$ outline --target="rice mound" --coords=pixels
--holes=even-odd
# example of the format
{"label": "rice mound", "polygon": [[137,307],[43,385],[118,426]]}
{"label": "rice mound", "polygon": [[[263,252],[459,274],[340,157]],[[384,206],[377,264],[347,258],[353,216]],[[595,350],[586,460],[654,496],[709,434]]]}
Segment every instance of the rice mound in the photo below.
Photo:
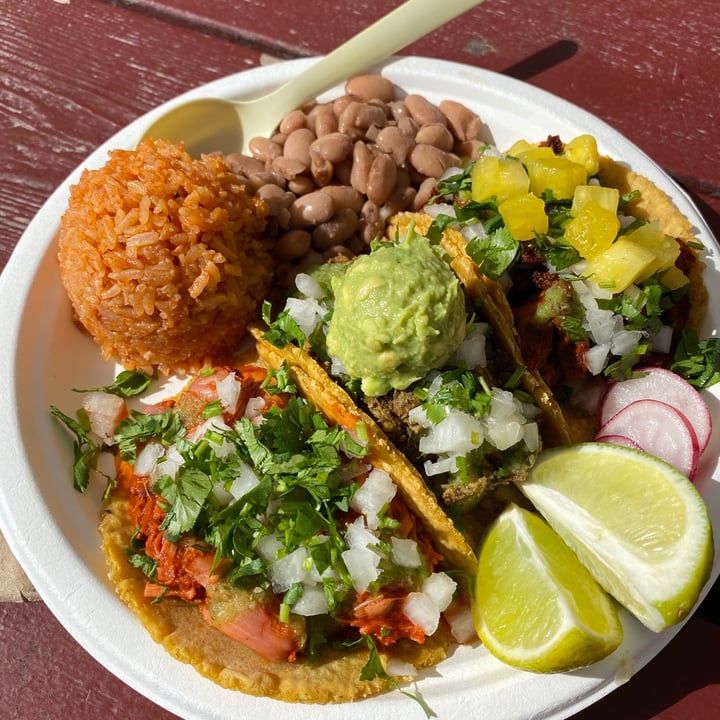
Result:
{"label": "rice mound", "polygon": [[165,374],[190,372],[207,365],[229,361],[244,336],[248,323],[255,319],[272,280],[271,242],[263,233],[267,209],[264,203],[247,192],[239,177],[228,169],[222,157],[205,155],[199,160],[191,158],[182,145],[149,139],[133,150],[113,150],[103,168],[84,171],[77,185],[71,187],[68,207],[61,220],[58,257],[63,282],[77,319],[99,345],[105,359],[119,361],[126,369],[158,370]]}

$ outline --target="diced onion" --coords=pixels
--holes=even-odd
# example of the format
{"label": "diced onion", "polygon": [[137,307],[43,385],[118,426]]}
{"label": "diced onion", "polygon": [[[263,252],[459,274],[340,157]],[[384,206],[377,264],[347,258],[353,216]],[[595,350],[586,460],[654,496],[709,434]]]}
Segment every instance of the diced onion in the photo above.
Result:
{"label": "diced onion", "polygon": [[258,425],[262,423],[263,419],[263,413],[267,404],[263,397],[253,397],[248,400],[244,414],[244,416],[250,420],[254,425]]}
{"label": "diced onion", "polygon": [[591,347],[585,352],[584,358],[588,371],[593,375],[599,375],[604,369],[610,349],[608,344],[599,344]]}
{"label": "diced onion", "polygon": [[303,589],[302,596],[296,601],[292,607],[292,612],[305,617],[323,615],[328,612],[328,607],[327,598],[322,587],[315,584],[313,585],[303,585]]}
{"label": "diced onion", "polygon": [[434,203],[426,205],[423,211],[427,214],[434,218],[440,215],[447,215],[454,218],[455,216],[455,210],[453,205],[449,203]]}
{"label": "diced onion", "polygon": [[430,428],[428,433],[420,439],[419,446],[420,452],[426,454],[439,454],[452,452],[461,453],[466,453],[473,449],[481,444],[484,436],[483,422],[467,413],[451,410],[445,418]]}
{"label": "diced onion", "polygon": [[469,603],[463,602],[455,602],[446,610],[444,616],[450,628],[451,633],[458,643],[465,644],[475,642],[478,638],[471,607]]}
{"label": "diced onion", "polygon": [[442,612],[448,608],[453,599],[454,594],[457,588],[457,583],[444,572],[435,572],[428,577],[424,582],[422,586],[422,592],[430,597],[440,612]]}
{"label": "diced onion", "polygon": [[386,670],[388,674],[397,677],[415,677],[417,674],[417,668],[409,662],[400,659],[396,657],[390,657],[387,663]]}
{"label": "diced onion", "polygon": [[342,553],[342,557],[345,564],[352,579],[354,588],[358,592],[362,592],[367,589],[368,585],[378,578],[379,572],[378,567],[380,559],[379,555],[371,550],[363,547],[358,547],[347,550]]}
{"label": "diced onion", "polygon": [[291,297],[287,299],[285,307],[288,313],[306,335],[310,337],[327,312],[326,308],[316,301],[310,298],[295,298]]}
{"label": "diced onion", "polygon": [[488,325],[484,323],[478,323],[473,326],[464,339],[458,351],[459,358],[468,368],[472,369],[480,367],[484,367],[487,365],[486,346],[486,334]]}
{"label": "diced onion", "polygon": [[363,517],[359,517],[347,527],[345,538],[346,543],[350,549],[362,548],[377,545],[379,541],[376,535],[367,528]]}
{"label": "diced onion", "polygon": [[306,562],[309,557],[308,550],[304,547],[300,547],[292,552],[270,563],[269,568],[269,575],[273,588],[274,592],[286,592],[294,583],[300,583],[306,580],[310,580],[306,566]]}
{"label": "diced onion", "polygon": [[304,296],[316,300],[320,300],[324,298],[326,294],[317,280],[307,273],[298,273],[295,278],[295,285],[299,292]]}
{"label": "diced onion", "polygon": [[82,402],[83,409],[87,412],[91,430],[101,438],[107,445],[112,443],[116,428],[124,412],[125,404],[123,399],[115,395],[103,392],[90,392],[84,394]]}
{"label": "diced onion", "polygon": [[431,635],[436,631],[439,624],[440,615],[440,611],[430,595],[424,592],[412,592],[406,598],[403,604],[403,612],[412,622],[423,630],[426,635]]}
{"label": "diced onion", "polygon": [[241,461],[239,464],[238,472],[229,489],[230,494],[237,500],[245,495],[260,484],[260,480],[252,467]]}
{"label": "diced onion", "polygon": [[231,414],[235,414],[241,391],[241,383],[234,373],[230,373],[221,380],[216,381],[216,389],[223,411]]}
{"label": "diced onion", "polygon": [[410,538],[404,538],[392,537],[391,540],[392,549],[391,556],[394,563],[400,567],[415,568],[420,567],[422,562],[418,546],[416,541]]}
{"label": "diced onion", "polygon": [[663,325],[658,333],[650,336],[650,342],[654,350],[661,353],[669,353],[671,349],[671,345],[674,332],[674,327],[667,325]]}
{"label": "diced onion", "polygon": [[267,562],[271,562],[275,560],[282,547],[281,541],[276,537],[272,535],[263,535],[258,540],[256,546],[256,552],[261,558]]}
{"label": "diced onion", "polygon": [[135,474],[142,476],[150,476],[156,468],[158,462],[165,454],[165,450],[161,443],[154,442],[150,442],[138,453],[134,467]]}
{"label": "diced onion", "polygon": [[355,493],[351,501],[351,507],[366,516],[368,527],[375,529],[378,525],[378,514],[395,496],[397,489],[389,474],[375,467],[368,475],[365,481]]}

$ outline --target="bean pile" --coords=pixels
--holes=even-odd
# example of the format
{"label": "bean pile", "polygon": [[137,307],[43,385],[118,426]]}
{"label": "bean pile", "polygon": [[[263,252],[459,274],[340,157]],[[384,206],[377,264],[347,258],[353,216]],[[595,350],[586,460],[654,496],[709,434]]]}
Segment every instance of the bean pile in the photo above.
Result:
{"label": "bean pile", "polygon": [[478,147],[484,144],[481,135],[483,125],[479,117],[465,106],[452,100],[443,100],[437,106],[418,94],[405,94],[388,79],[378,75],[359,75],[347,81],[344,94],[331,102],[310,104],[285,115],[273,137],[254,137],[249,144],[251,155],[231,154],[225,159],[229,167],[247,182],[249,189],[267,201],[270,217],[269,231],[275,236],[275,254],[279,263],[313,263],[342,254],[349,258],[366,251],[372,239],[383,233],[387,219],[400,211],[421,209],[434,192],[435,182],[448,169],[475,155]]}

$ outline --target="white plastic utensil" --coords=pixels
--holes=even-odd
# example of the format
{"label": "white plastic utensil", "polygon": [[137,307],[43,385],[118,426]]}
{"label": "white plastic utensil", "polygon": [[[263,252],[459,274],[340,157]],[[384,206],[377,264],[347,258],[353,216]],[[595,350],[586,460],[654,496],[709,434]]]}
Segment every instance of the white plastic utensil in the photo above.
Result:
{"label": "white plastic utensil", "polygon": [[287,113],[351,76],[362,73],[408,45],[484,0],[408,0],[406,2],[272,92],[262,97],[243,101],[232,101],[216,98],[199,99],[179,105],[160,117],[147,128],[142,137],[162,138],[174,142],[184,141],[186,149],[193,156],[211,152],[247,152],[248,141],[254,137],[269,134]]}

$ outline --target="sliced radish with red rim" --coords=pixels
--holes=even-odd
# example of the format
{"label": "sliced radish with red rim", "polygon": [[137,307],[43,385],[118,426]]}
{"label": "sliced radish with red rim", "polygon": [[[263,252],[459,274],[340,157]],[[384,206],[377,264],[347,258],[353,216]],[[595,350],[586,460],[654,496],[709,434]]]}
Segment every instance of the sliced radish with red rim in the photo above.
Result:
{"label": "sliced radish with red rim", "polygon": [[643,399],[628,404],[602,425],[595,438],[611,436],[622,436],[630,439],[640,446],[644,451],[668,462],[689,478],[693,477],[697,469],[700,455],[700,446],[694,429],[684,414],[665,402]]}
{"label": "sliced radish with red rim", "polygon": [[683,378],[669,370],[655,367],[647,367],[636,370],[642,375],[612,384],[601,404],[600,425],[604,425],[624,408],[639,400],[653,400],[660,401],[671,406],[684,415],[695,433],[700,453],[704,451],[709,441],[712,429],[712,422],[710,410],[701,393]]}

